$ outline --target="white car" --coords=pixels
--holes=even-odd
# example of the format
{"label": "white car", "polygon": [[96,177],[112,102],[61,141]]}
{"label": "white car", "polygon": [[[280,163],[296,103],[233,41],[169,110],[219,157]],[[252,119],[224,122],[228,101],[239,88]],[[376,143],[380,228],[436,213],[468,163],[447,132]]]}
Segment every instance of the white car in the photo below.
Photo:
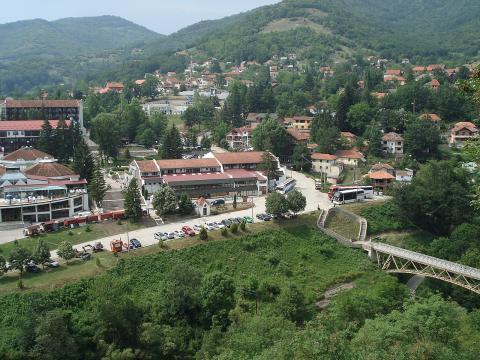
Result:
{"label": "white car", "polygon": [[175,232],[174,230],[174,233],[176,237],[181,238],[185,237],[185,233],[184,232],[180,230],[176,230]]}
{"label": "white car", "polygon": [[196,224],[192,226],[193,230],[197,232],[199,232],[202,228],[203,227],[197,224]]}
{"label": "white car", "polygon": [[157,240],[165,240],[164,237],[165,237],[165,233],[163,232],[158,232],[154,234],[154,239]]}
{"label": "white car", "polygon": [[215,223],[211,222],[206,222],[204,227],[208,230],[215,230],[217,227]]}
{"label": "white car", "polygon": [[223,223],[219,222],[215,222],[216,227],[220,229],[226,228],[225,227],[225,225]]}

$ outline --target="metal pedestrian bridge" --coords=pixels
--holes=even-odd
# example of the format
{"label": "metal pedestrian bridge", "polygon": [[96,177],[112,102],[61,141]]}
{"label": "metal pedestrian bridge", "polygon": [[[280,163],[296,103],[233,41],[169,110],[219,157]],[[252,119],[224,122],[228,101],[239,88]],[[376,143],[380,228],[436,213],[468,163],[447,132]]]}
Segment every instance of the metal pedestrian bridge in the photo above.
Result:
{"label": "metal pedestrian bridge", "polygon": [[412,251],[381,243],[369,242],[365,242],[361,244],[369,254],[370,258],[377,262],[378,266],[385,271],[392,273],[402,273],[418,275],[437,279],[451,283],[460,286],[476,293],[480,295],[480,270],[475,268],[444,260]]}

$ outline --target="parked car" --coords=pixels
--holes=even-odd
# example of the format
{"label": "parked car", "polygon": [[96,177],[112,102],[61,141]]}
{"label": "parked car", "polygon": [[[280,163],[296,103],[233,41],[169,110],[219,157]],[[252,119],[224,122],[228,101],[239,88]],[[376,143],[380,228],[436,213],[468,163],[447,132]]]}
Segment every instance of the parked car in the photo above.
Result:
{"label": "parked car", "polygon": [[217,228],[215,224],[216,223],[210,222],[206,222],[204,227],[208,230],[215,230]]}
{"label": "parked car", "polygon": [[244,216],[243,219],[245,222],[246,223],[253,223],[253,218],[249,216]]}
{"label": "parked car", "polygon": [[194,226],[193,224],[193,229],[194,231],[199,232],[202,228],[203,227],[197,224],[195,224]]}
{"label": "parked car", "polygon": [[183,231],[185,235],[190,236],[195,236],[196,234],[194,230],[188,226],[183,226],[182,228],[182,232]]}
{"label": "parked car", "polygon": [[141,243],[138,239],[134,238],[132,239],[130,239],[130,243],[129,247],[130,249],[134,249],[141,248],[142,247]]}
{"label": "parked car", "polygon": [[214,199],[209,201],[210,205],[214,206],[219,205],[225,205],[225,200],[223,199]]}
{"label": "parked car", "polygon": [[239,224],[238,218],[230,218],[229,220],[231,223],[232,224]]}
{"label": "parked car", "polygon": [[214,223],[218,229],[222,229],[226,227],[222,222],[218,221]]}
{"label": "parked car", "polygon": [[26,272],[33,273],[37,273],[41,272],[41,269],[35,265],[31,264],[26,264],[24,268]]}
{"label": "parked car", "polygon": [[267,214],[259,213],[261,214],[257,214],[256,217],[256,218],[260,220],[264,220],[264,219],[266,215]]}
{"label": "parked car", "polygon": [[168,234],[163,232],[158,232],[154,234],[154,239],[157,240],[164,240],[168,239]]}
{"label": "parked car", "polygon": [[181,238],[185,237],[185,233],[181,230],[176,230],[174,231],[175,237],[180,238]]}
{"label": "parked car", "polygon": [[271,221],[273,218],[273,216],[269,214],[265,214],[264,219],[262,220],[267,221]]}
{"label": "parked car", "polygon": [[232,225],[232,221],[228,219],[225,219],[220,222],[226,227],[230,227]]}
{"label": "parked car", "polygon": [[167,238],[170,239],[174,239],[176,235],[176,233],[174,232],[169,232],[171,233],[167,233]]}
{"label": "parked car", "polygon": [[49,259],[45,261],[43,265],[49,268],[56,268],[60,266],[60,264],[58,262],[51,259]]}

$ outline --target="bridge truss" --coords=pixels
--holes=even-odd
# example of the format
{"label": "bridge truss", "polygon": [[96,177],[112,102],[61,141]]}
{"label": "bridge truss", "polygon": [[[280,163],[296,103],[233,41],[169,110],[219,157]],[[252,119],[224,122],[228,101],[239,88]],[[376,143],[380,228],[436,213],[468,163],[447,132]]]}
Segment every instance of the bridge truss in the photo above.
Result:
{"label": "bridge truss", "polygon": [[411,251],[380,243],[370,243],[369,250],[371,258],[376,261],[379,267],[388,272],[393,273],[402,273],[413,274],[438,279],[444,281],[463,287],[480,295],[480,270],[474,268],[429,256]]}

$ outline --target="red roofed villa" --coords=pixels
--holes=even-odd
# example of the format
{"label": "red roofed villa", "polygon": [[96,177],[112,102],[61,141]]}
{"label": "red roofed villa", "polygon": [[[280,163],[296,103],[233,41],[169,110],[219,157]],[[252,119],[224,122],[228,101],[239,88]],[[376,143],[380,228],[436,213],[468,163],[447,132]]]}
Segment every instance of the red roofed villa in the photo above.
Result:
{"label": "red roofed villa", "polygon": [[457,147],[463,147],[468,140],[478,137],[479,130],[474,123],[468,122],[459,122],[451,129],[449,139],[449,145]]}

